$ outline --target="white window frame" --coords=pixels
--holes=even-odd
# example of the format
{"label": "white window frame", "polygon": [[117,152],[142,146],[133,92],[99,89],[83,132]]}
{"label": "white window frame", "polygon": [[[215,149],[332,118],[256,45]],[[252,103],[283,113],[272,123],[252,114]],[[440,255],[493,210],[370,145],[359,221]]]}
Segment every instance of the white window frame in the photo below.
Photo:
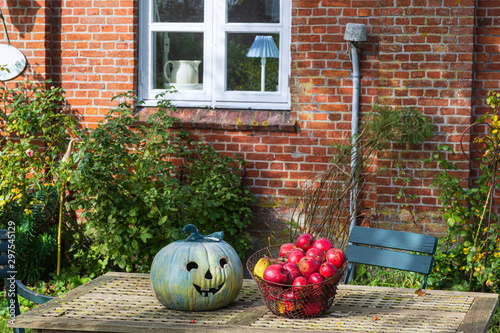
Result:
{"label": "white window frame", "polygon": [[[138,87],[140,100],[144,101],[146,106],[154,106],[158,101],[154,98],[165,89],[152,89],[153,85],[153,33],[158,32],[198,32],[203,33],[204,52],[203,59],[204,64],[203,85],[202,90],[180,90],[167,96],[176,106],[186,107],[234,108],[243,109],[290,110],[290,95],[289,82],[291,61],[290,56],[291,26],[291,0],[280,0],[280,6],[281,10],[279,23],[228,23],[226,17],[227,0],[205,0],[205,12],[204,23],[161,23],[153,21],[153,10],[154,0],[139,1],[139,82]],[[279,43],[280,60],[279,67],[279,90],[274,92],[268,91],[226,91],[225,87],[226,77],[226,70],[220,71],[215,69],[226,68],[226,33],[239,33],[280,34]]]}

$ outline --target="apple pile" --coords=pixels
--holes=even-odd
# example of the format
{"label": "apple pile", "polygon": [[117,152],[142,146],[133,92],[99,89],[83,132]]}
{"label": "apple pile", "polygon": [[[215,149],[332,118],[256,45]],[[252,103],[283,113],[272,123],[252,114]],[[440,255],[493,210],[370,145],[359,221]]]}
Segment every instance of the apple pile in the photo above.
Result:
{"label": "apple pile", "polygon": [[[284,313],[299,310],[308,317],[319,313],[323,310],[321,298],[331,298],[335,293],[337,280],[334,279],[333,283],[320,284],[324,281],[337,276],[338,271],[343,265],[346,260],[345,254],[341,249],[335,248],[330,240],[326,238],[315,239],[310,233],[304,233],[297,238],[296,243],[288,243],[281,245],[278,259],[265,257],[260,259],[254,269],[254,273],[262,278],[269,286],[273,286],[273,290],[280,290],[279,295],[268,294],[269,299],[275,298],[280,300],[277,306],[280,313]],[[317,297],[305,297],[312,294]]]}

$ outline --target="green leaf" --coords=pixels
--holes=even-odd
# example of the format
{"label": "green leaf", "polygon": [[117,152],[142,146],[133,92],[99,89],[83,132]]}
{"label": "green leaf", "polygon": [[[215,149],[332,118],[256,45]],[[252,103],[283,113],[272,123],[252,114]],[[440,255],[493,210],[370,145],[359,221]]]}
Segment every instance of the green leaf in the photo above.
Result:
{"label": "green leaf", "polygon": [[165,222],[168,220],[168,216],[164,216],[160,218],[158,222],[158,225],[162,225],[166,223]]}
{"label": "green leaf", "polygon": [[151,239],[154,237],[149,233],[144,233],[140,235],[140,237],[143,242],[143,243],[147,243],[148,238],[149,239]]}

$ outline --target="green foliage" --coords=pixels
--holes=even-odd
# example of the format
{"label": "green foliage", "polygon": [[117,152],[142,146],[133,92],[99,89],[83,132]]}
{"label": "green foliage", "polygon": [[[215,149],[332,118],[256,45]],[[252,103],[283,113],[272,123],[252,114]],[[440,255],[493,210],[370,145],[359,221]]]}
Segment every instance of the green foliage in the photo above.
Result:
{"label": "green foliage", "polygon": [[69,134],[74,132],[76,128],[76,119],[70,115],[66,114],[63,105],[65,103],[64,92],[63,88],[52,86],[48,87],[51,83],[50,79],[39,86],[31,82],[21,82],[15,89],[7,90],[0,88],[4,105],[4,109],[0,114],[0,118],[5,127],[6,131],[4,139],[16,137],[22,141],[35,138],[38,140],[30,143],[35,144],[35,148],[45,148],[40,153],[40,158],[44,166],[50,169],[52,161],[56,160],[59,154],[65,151]]}
{"label": "green foliage", "polygon": [[16,263],[17,271],[16,278],[29,284],[35,283],[36,281],[47,278],[49,273],[53,272],[56,268],[57,232],[58,200],[57,191],[56,187],[39,185],[37,189],[28,194],[29,208],[22,209],[17,203],[11,206],[11,210],[8,212],[9,220],[15,221],[16,227]]}
{"label": "green foliage", "polygon": [[24,282],[31,283],[38,279],[46,277],[54,268],[57,232],[58,199],[59,175],[62,169],[58,159],[65,150],[69,133],[74,133],[76,129],[76,119],[65,113],[63,92],[62,88],[50,86],[51,82],[47,81],[38,86],[31,82],[22,82],[14,89],[8,90],[0,88],[2,101],[4,105],[0,113],[0,125],[3,130],[0,134],[0,228],[6,228],[8,220],[16,223],[16,260],[18,275]]}
{"label": "green foliage", "polygon": [[[455,164],[448,161],[456,154],[451,147],[441,145],[433,156],[443,170],[436,175],[432,185],[440,190],[439,199],[442,206],[443,218],[448,226],[447,235],[440,240],[440,246],[435,256],[436,265],[428,280],[429,287],[437,289],[447,289],[465,291],[478,291],[500,293],[500,227],[498,223],[498,216],[493,205],[493,193],[498,187],[499,176],[498,159],[500,148],[500,140],[499,136],[500,124],[498,116],[500,109],[500,94],[490,91],[486,103],[492,107],[493,112],[478,119],[476,123],[486,125],[488,132],[473,141],[480,146],[479,169],[479,176],[475,181],[474,186],[470,188],[462,186],[460,180],[453,172],[458,169]],[[488,332],[497,332],[500,324],[500,307],[494,316]]]}
{"label": "green foliage", "polygon": [[70,189],[75,192],[75,199],[71,204],[72,208],[83,210],[81,216],[85,222],[87,242],[85,238],[77,238],[74,243],[83,266],[94,272],[101,272],[112,268],[133,271],[148,272],[154,256],[160,249],[171,242],[185,237],[182,232],[183,225],[190,223],[195,223],[203,234],[221,230],[226,232],[225,240],[233,246],[241,256],[249,247],[249,238],[245,230],[250,221],[251,212],[248,206],[253,199],[249,192],[241,187],[240,170],[243,166],[243,160],[218,155],[211,147],[189,137],[189,133],[171,130],[176,119],[169,114],[175,109],[167,99],[160,103],[156,112],[144,123],[137,122],[133,115],[134,108],[133,95],[117,96],[124,100],[93,130],[85,134],[79,152],[75,158],[79,161],[70,182]]}
{"label": "green foliage", "polygon": [[423,275],[413,272],[409,272],[387,268],[376,267],[374,266],[369,266],[362,264],[358,264],[356,267],[356,271],[355,278],[348,284],[374,286],[379,286],[401,288],[420,288],[423,281]]}
{"label": "green foliage", "polygon": [[370,115],[365,125],[369,133],[375,134],[384,140],[380,140],[381,147],[385,147],[388,141],[392,141],[398,144],[420,144],[433,135],[433,130],[434,126],[431,120],[415,108],[403,108],[395,109],[385,105],[374,105],[373,108],[375,112]]}
{"label": "green foliage", "polygon": [[233,246],[241,257],[249,247],[250,241],[249,234],[244,231],[249,224],[252,213],[249,205],[254,199],[247,190],[242,188],[241,169],[245,165],[242,159],[219,154],[210,146],[199,143],[191,142],[195,149],[186,160],[185,168],[187,173],[187,183],[183,184],[186,191],[186,204],[182,209],[185,220],[195,223],[202,234],[223,230],[225,234],[224,239]]}
{"label": "green foliage", "polygon": [[64,103],[63,90],[57,87],[43,88],[51,83],[47,80],[41,87],[29,82],[21,82],[16,89],[7,90],[0,88],[1,95],[4,106],[0,113],[0,124],[4,130],[0,135],[0,178],[2,182],[0,186],[0,214],[0,226],[5,224],[5,214],[9,209],[10,205],[17,204],[23,208],[27,203],[27,196],[36,184],[53,183],[56,172],[58,156],[66,149],[68,134],[76,131],[76,119],[65,113],[62,104]]}
{"label": "green foliage", "polygon": [[94,275],[84,276],[79,275],[75,269],[69,269],[68,271],[59,275],[52,274],[50,278],[46,280],[48,282],[40,281],[32,285],[34,286],[30,289],[40,294],[52,296],[56,297],[61,295],[69,291],[74,289],[79,286],[87,283],[91,281]]}
{"label": "green foliage", "polygon": [[368,165],[371,160],[371,154],[377,151],[386,150],[391,142],[398,144],[420,144],[433,135],[433,124],[432,119],[424,115],[414,108],[402,108],[396,109],[386,105],[380,105],[374,104],[373,111],[368,114],[360,127],[360,132],[353,143],[351,140],[338,142],[333,146],[337,152],[332,159],[332,164],[345,165],[350,165],[352,148],[355,145],[358,151],[357,158],[364,165]]}
{"label": "green foliage", "polygon": [[441,145],[433,156],[442,169],[436,176],[432,186],[440,190],[438,198],[442,206],[443,218],[448,226],[447,235],[441,241],[441,249],[437,251],[435,269],[429,279],[429,285],[435,288],[474,291],[500,292],[500,227],[498,223],[498,216],[493,207],[493,192],[498,186],[499,179],[498,156],[500,146],[498,113],[500,109],[500,94],[490,93],[487,102],[494,110],[493,114],[488,114],[478,119],[477,123],[484,123],[489,130],[486,134],[475,139],[475,143],[481,145],[479,163],[479,176],[475,181],[475,187],[463,187],[459,179],[453,172],[457,169],[456,165],[448,161],[455,155],[451,147]]}

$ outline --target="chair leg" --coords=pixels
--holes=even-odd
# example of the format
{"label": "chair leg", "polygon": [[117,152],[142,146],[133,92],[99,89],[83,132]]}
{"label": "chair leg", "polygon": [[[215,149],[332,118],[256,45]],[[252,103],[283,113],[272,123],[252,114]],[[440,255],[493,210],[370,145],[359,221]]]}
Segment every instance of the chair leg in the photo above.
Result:
{"label": "chair leg", "polygon": [[349,263],[346,269],[346,271],[344,279],[344,284],[346,284],[351,281],[352,281],[354,277],[353,277],[355,273],[355,268],[354,263]]}
{"label": "chair leg", "polygon": [[427,279],[428,279],[428,275],[424,275],[424,280],[422,285],[421,288],[423,291],[426,287]]}

